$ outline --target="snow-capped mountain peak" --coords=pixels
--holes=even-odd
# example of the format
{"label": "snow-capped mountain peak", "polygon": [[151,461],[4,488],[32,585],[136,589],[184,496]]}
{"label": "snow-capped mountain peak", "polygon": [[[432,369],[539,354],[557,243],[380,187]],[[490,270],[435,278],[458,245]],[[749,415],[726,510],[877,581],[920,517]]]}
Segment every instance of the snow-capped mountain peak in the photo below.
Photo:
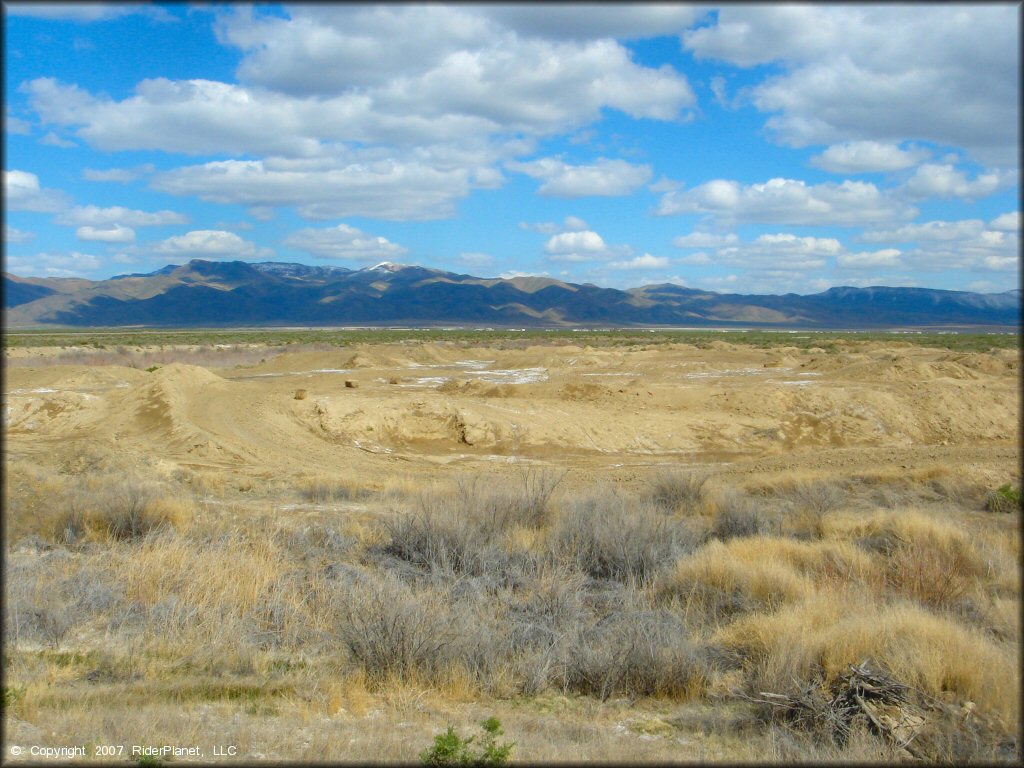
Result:
{"label": "snow-capped mountain peak", "polygon": [[395,273],[405,268],[405,265],[398,264],[388,261],[384,261],[372,267],[368,267],[366,271],[381,271]]}

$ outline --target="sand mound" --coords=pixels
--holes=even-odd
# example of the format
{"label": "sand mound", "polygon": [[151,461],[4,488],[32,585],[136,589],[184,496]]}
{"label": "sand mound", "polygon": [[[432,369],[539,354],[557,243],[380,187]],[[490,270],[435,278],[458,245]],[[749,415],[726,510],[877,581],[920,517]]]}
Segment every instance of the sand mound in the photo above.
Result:
{"label": "sand mound", "polygon": [[[222,441],[214,437],[203,422],[208,420],[214,423],[216,419],[231,415],[224,405],[210,414],[210,401],[213,395],[223,392],[226,387],[237,386],[201,367],[176,363],[159,369],[152,374],[152,382],[136,391],[134,404],[126,427],[132,432],[149,438],[158,437],[168,451],[179,454],[200,452],[204,455],[225,450]],[[241,401],[232,404],[235,409],[248,407]]]}
{"label": "sand mound", "polygon": [[105,404],[98,395],[70,391],[48,392],[41,389],[30,395],[9,394],[4,405],[3,418],[5,429],[12,432],[18,431],[44,434],[63,433],[82,427],[89,423],[102,419],[106,412]]}
{"label": "sand mound", "polygon": [[506,398],[517,394],[514,385],[504,384],[496,384],[480,380],[461,381],[454,379],[449,379],[436,387],[436,391],[447,394],[457,394],[469,396],[492,398]]}
{"label": "sand mound", "polygon": [[61,366],[37,368],[12,368],[7,371],[7,392],[43,388],[58,390],[79,390],[86,391],[103,390],[118,387],[123,388],[147,381],[149,376],[145,371],[121,366]]}
{"label": "sand mound", "polygon": [[925,362],[917,361],[901,356],[893,356],[889,359],[857,363],[840,368],[837,373],[843,378],[859,381],[916,382],[929,381],[941,378],[962,379],[976,379],[981,378],[978,373],[956,362],[947,361]]}
{"label": "sand mound", "polygon": [[1019,374],[1020,366],[1020,358],[1019,353],[1012,350],[999,350],[989,353],[960,353],[947,355],[940,358],[940,362],[946,362],[953,363],[976,372],[993,376],[1015,376]]}
{"label": "sand mound", "polygon": [[562,399],[574,401],[595,401],[611,397],[613,393],[611,388],[600,384],[592,383],[582,383],[570,382],[563,386],[559,391],[559,395]]}
{"label": "sand mound", "polygon": [[346,367],[355,368],[401,368],[432,363],[436,357],[430,355],[418,355],[403,347],[383,347],[379,348],[367,347],[360,345],[355,353],[347,358]]}
{"label": "sand mound", "polygon": [[13,369],[8,376],[4,414],[5,427],[11,431],[20,431],[57,436],[91,429],[107,417],[111,407],[122,401],[130,392],[149,379],[149,374],[135,369],[117,366],[54,366],[40,369]]}
{"label": "sand mound", "polygon": [[313,404],[308,412],[321,431],[335,441],[349,442],[359,448],[382,447],[389,448],[436,444],[449,448],[478,445],[492,447],[509,439],[511,434],[506,425],[488,419],[467,409],[460,409],[450,402],[434,400],[417,400],[409,407],[389,405],[367,410],[324,398]]}
{"label": "sand mound", "polygon": [[156,382],[171,387],[196,387],[211,384],[224,384],[227,380],[203,367],[179,363],[172,363],[155,370],[151,375]]}
{"label": "sand mound", "polygon": [[[833,449],[1016,444],[1019,410],[1017,353],[952,353],[945,350],[881,348],[841,354],[735,347],[724,342],[724,352],[678,344],[672,348],[552,346],[475,348],[443,344],[398,344],[320,351],[287,352],[256,367],[222,377],[200,367],[177,363],[148,372],[113,366],[61,366],[9,370],[5,414],[7,434],[17,446],[109,444],[121,453],[220,468],[250,466],[276,476],[339,463],[372,472],[382,462],[492,461],[498,456],[569,462],[691,461],[691,456],[777,455],[803,451],[817,460]],[[356,374],[335,376],[315,372],[354,369]],[[305,399],[295,399],[296,388],[308,390]],[[360,386],[343,387],[351,376]]]}

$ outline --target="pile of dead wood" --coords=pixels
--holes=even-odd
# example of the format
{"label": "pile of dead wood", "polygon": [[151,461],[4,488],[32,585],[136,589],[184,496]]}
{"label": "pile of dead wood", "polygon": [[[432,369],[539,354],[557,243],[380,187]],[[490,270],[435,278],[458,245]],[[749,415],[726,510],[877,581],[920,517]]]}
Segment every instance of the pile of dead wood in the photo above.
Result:
{"label": "pile of dead wood", "polygon": [[[905,757],[933,761],[938,757],[929,725],[941,720],[948,724],[952,708],[928,697],[900,682],[884,671],[872,668],[866,659],[837,678],[828,686],[812,683],[799,687],[796,693],[788,694],[765,692],[743,697],[768,708],[773,720],[780,721],[800,730],[828,734],[837,745],[845,745],[856,728],[864,727],[888,741]],[[968,702],[955,714],[962,721],[971,717],[974,705]]]}

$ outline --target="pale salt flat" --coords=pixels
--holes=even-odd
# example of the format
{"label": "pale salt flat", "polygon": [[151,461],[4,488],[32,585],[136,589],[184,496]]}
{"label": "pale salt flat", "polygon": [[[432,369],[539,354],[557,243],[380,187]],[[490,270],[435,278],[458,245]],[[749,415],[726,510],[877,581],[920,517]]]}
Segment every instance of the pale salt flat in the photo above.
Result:
{"label": "pale salt flat", "polygon": [[683,374],[683,378],[690,379],[706,379],[722,377],[739,376],[762,376],[771,375],[791,370],[791,368],[787,367],[764,368],[747,367],[749,368],[727,369],[698,372]]}
{"label": "pale salt flat", "polygon": [[490,383],[507,384],[522,384],[542,382],[548,380],[548,371],[543,368],[529,368],[525,369],[510,369],[504,370],[500,369],[477,371],[466,371],[466,375],[475,376],[480,380]]}
{"label": "pale salt flat", "polygon": [[425,387],[438,386],[450,380],[450,377],[420,377],[402,381],[399,386],[408,387]]}

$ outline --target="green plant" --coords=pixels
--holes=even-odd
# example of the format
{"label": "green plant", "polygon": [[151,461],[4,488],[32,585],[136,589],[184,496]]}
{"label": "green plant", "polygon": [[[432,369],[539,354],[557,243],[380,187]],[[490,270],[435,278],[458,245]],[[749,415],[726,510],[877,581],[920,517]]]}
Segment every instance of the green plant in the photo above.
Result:
{"label": "green plant", "polygon": [[161,366],[157,365],[153,365],[146,368],[145,371],[151,373],[159,369]]}
{"label": "green plant", "polygon": [[1009,513],[1021,510],[1021,491],[1007,484],[988,494],[985,506],[986,510],[992,512]]}
{"label": "green plant", "polygon": [[508,763],[515,742],[498,745],[497,738],[504,733],[497,718],[491,717],[481,722],[482,732],[479,736],[471,736],[465,739],[459,736],[450,725],[445,733],[435,736],[433,748],[420,753],[420,759],[423,764],[429,766],[502,766]]}
{"label": "green plant", "polygon": [[23,685],[18,687],[12,686],[4,686],[3,693],[3,710],[5,713],[18,710],[24,700],[26,691],[26,687]]}

